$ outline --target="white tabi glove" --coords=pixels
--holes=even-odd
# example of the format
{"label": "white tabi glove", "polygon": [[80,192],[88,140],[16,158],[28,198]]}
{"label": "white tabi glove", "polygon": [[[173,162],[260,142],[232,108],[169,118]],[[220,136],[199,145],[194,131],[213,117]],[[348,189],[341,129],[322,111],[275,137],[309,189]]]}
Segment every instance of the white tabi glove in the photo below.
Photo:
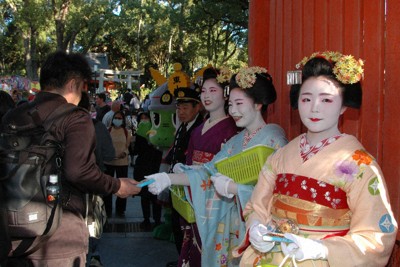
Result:
{"label": "white tabi glove", "polygon": [[216,173],[216,174],[210,177],[214,185],[215,189],[218,193],[220,195],[229,198],[233,198],[234,196],[233,192],[232,194],[231,191],[232,187],[235,186],[237,187],[236,183],[230,178],[219,173]]}
{"label": "white tabi glove", "polygon": [[294,255],[296,260],[301,261],[310,259],[314,260],[321,259],[326,259],[327,257],[328,251],[325,245],[323,245],[321,241],[312,239],[304,238],[300,236],[289,233],[284,233],[285,238],[289,239],[293,241],[293,243],[285,244],[287,243],[282,242],[281,245],[282,250],[285,255]]}
{"label": "white tabi glove", "polygon": [[158,173],[146,176],[145,177],[145,178],[150,179],[154,179],[155,181],[149,185],[148,186],[148,191],[153,194],[156,195],[160,194],[163,190],[171,186],[171,181],[167,173],[163,172],[162,173]]}
{"label": "white tabi glove", "polygon": [[275,242],[268,241],[264,241],[262,236],[266,235],[274,230],[273,227],[267,227],[266,225],[262,224],[258,221],[255,221],[251,227],[249,229],[249,239],[253,248],[257,250],[262,253],[265,253],[269,251],[275,246]]}

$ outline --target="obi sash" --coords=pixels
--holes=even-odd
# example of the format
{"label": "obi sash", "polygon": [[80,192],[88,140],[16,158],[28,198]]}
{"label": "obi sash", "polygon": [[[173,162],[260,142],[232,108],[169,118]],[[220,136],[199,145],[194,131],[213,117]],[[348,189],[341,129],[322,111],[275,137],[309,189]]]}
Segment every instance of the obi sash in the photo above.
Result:
{"label": "obi sash", "polygon": [[308,177],[285,173],[277,176],[276,184],[274,192],[272,207],[271,211],[274,219],[278,224],[285,221],[285,219],[289,219],[298,225],[300,235],[303,234],[321,235],[321,238],[326,238],[330,236],[342,236],[346,234],[350,227],[351,212],[348,206],[346,192],[339,188],[328,183]]}
{"label": "obi sash", "polygon": [[[198,150],[194,150],[193,152],[192,159],[192,165],[200,165],[208,162],[212,160],[215,155],[215,154],[208,152]],[[192,195],[190,186],[187,186],[187,192],[190,199],[191,201],[192,199]],[[211,180],[208,180],[208,182],[204,184],[204,189],[205,191],[207,187],[211,186]]]}
{"label": "obi sash", "polygon": [[198,165],[206,163],[212,160],[214,156],[214,154],[209,152],[202,151],[196,150],[193,151],[192,159],[193,165]]}

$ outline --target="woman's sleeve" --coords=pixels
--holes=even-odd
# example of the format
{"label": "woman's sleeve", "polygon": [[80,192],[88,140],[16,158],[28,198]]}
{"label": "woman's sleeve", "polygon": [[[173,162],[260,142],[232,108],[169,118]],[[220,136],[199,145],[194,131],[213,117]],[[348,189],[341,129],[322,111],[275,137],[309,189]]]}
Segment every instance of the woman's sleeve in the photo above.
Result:
{"label": "woman's sleeve", "polygon": [[359,165],[360,173],[353,182],[349,183],[345,188],[347,195],[349,207],[352,213],[349,233],[342,237],[332,237],[323,240],[323,244],[327,246],[328,250],[328,261],[331,266],[337,266],[341,265],[352,266],[385,266],[391,254],[396,237],[398,227],[389,203],[389,198],[383,175],[378,165],[374,161],[370,164],[363,164]]}

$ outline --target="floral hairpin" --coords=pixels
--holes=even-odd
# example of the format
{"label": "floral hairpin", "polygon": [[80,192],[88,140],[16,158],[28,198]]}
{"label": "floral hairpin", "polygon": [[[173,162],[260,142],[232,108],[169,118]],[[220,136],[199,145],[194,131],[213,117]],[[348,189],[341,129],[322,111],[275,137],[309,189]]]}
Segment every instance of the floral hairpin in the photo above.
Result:
{"label": "floral hairpin", "polygon": [[223,67],[220,69],[220,73],[217,75],[216,79],[219,84],[221,84],[229,82],[232,75],[232,74],[229,68],[225,67]]}
{"label": "floral hairpin", "polygon": [[296,66],[297,70],[301,68],[311,59],[316,57],[320,57],[326,59],[334,65],[333,72],[338,80],[344,84],[353,84],[358,82],[362,79],[364,70],[363,69],[364,61],[361,59],[357,60],[351,55],[344,55],[339,52],[326,51],[324,52],[317,52],[313,53],[310,57],[304,57]]}
{"label": "floral hairpin", "polygon": [[267,73],[267,69],[266,69],[262,67],[255,66],[253,67],[248,67],[240,69],[236,76],[236,81],[239,86],[243,89],[251,88],[254,84],[256,80],[256,75],[254,74],[258,74]]}

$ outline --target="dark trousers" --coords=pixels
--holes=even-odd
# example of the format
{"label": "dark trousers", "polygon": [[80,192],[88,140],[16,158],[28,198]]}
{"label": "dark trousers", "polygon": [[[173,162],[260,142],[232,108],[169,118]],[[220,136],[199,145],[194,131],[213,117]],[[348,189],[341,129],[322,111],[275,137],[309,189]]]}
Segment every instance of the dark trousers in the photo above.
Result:
{"label": "dark trousers", "polygon": [[160,203],[158,203],[156,195],[153,195],[147,191],[147,188],[143,188],[140,195],[141,195],[141,205],[143,216],[145,221],[149,221],[151,215],[151,211],[152,209],[153,219],[157,225],[161,222],[161,215],[162,207]]}
{"label": "dark trousers", "polygon": [[[117,166],[109,165],[105,164],[106,169],[105,172],[107,174],[114,177],[119,178],[127,177],[128,175],[128,166]],[[116,205],[116,213],[118,214],[122,214],[124,213],[126,209],[126,205],[127,201],[126,198],[121,198],[117,197],[115,207]],[[105,205],[107,216],[110,217],[112,216],[112,194],[108,195],[103,197],[103,198]]]}
{"label": "dark trousers", "polygon": [[175,244],[179,255],[181,252],[183,240],[183,231],[180,224],[181,216],[173,207],[171,208],[172,212],[171,217],[172,227],[172,231],[174,235]]}

